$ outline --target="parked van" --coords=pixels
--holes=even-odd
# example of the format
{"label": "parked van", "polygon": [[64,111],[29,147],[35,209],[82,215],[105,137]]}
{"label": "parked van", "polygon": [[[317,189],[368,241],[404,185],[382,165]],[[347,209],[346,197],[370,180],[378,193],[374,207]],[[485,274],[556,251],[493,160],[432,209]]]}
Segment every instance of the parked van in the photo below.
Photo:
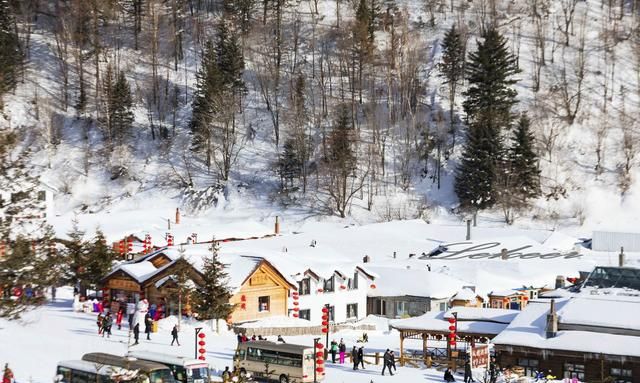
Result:
{"label": "parked van", "polygon": [[[284,344],[265,341],[252,341],[239,343],[234,358],[234,367],[238,369],[241,373],[250,373],[255,377],[279,381],[280,383],[299,382],[314,382],[314,365],[315,355],[313,346],[307,346],[291,344]],[[317,372],[316,381],[323,380],[324,376],[323,372]]]}
{"label": "parked van", "polygon": [[80,360],[69,360],[59,362],[56,369],[56,374],[55,383],[85,383],[89,382],[102,383],[112,383],[113,381],[111,377],[112,370],[111,366],[103,366],[97,365],[91,362]]}
{"label": "parked van", "polygon": [[200,360],[164,354],[162,353],[146,351],[135,351],[127,354],[139,360],[149,361],[162,364],[170,368],[177,383],[209,383],[210,375],[209,364]]}

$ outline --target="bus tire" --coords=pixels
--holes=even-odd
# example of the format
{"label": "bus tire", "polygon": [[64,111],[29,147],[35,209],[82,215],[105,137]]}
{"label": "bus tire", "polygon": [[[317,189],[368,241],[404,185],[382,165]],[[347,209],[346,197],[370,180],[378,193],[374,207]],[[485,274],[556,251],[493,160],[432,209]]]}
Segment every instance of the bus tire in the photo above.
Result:
{"label": "bus tire", "polygon": [[289,383],[289,377],[283,374],[281,375],[280,375],[279,379],[279,383]]}

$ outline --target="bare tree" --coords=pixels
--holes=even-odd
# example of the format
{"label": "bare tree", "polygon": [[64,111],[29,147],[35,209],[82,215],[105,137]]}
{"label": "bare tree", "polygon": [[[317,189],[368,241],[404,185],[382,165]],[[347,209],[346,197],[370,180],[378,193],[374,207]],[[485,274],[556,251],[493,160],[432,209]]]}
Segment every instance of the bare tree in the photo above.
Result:
{"label": "bare tree", "polygon": [[575,10],[579,0],[558,0],[562,13],[559,19],[559,23],[558,28],[562,33],[564,37],[564,43],[567,48],[570,44],[569,45],[571,31],[574,17]]}

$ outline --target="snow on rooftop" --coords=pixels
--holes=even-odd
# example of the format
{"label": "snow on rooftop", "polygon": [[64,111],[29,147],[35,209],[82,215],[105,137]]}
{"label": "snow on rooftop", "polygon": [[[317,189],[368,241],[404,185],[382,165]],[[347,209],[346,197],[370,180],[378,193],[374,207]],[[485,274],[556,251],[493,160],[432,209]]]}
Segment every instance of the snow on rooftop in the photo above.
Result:
{"label": "snow on rooftop", "polygon": [[505,297],[513,295],[525,295],[523,292],[512,289],[506,289],[508,290],[503,290],[491,291],[488,295],[500,297]]}
{"label": "snow on rooftop", "polygon": [[[625,329],[640,330],[640,300],[619,299],[613,299],[613,297],[602,297],[596,298],[581,296],[577,296],[568,301],[562,308],[557,311],[560,324],[570,324],[608,327]],[[621,314],[616,316],[615,312]]]}
{"label": "snow on rooftop", "polygon": [[312,327],[317,325],[307,320],[303,319],[284,316],[271,316],[259,320],[253,321],[249,321],[237,323],[236,326],[243,328],[263,328],[267,327],[272,328],[305,327]]}
{"label": "snow on rooftop", "polygon": [[121,270],[125,272],[134,278],[139,282],[143,282],[150,277],[155,274],[158,270],[151,262],[145,261],[134,263],[127,263],[116,266],[116,268],[112,271]]}
{"label": "snow on rooftop", "polygon": [[[420,316],[404,319],[394,320],[390,322],[391,327],[401,330],[403,329],[410,330],[421,330],[439,332],[448,332],[450,325],[444,312],[431,311]],[[468,321],[458,321],[457,326],[458,333],[468,333],[494,335],[498,334],[506,328],[508,324],[483,321],[479,320],[470,320]]]}
{"label": "snow on rooftop", "polygon": [[382,266],[367,266],[367,269],[372,271],[379,275],[379,279],[376,284],[376,289],[368,292],[370,296],[384,297],[397,296],[413,296],[437,298],[449,298],[466,283],[459,279],[443,274],[436,272],[431,272],[424,267],[420,269]]}
{"label": "snow on rooftop", "polygon": [[[572,331],[560,330],[555,337],[547,339],[545,335],[546,318],[550,305],[548,301],[531,301],[519,314],[493,341],[494,344],[508,346],[522,346],[540,349],[574,351],[578,352],[640,357],[640,337],[636,336],[609,334],[601,332],[583,331]],[[575,315],[589,316],[600,310],[598,300],[591,300],[591,303],[584,306],[579,303],[575,308]],[[572,310],[571,306],[564,308],[574,299],[558,299],[556,303],[557,312],[566,315]],[[616,310],[612,312],[605,312],[614,320],[624,316],[621,311]],[[629,316],[637,320],[638,316]],[[582,311],[588,306],[588,311]],[[631,312],[637,315],[636,311]]]}
{"label": "snow on rooftop", "polygon": [[477,299],[478,295],[471,289],[467,287],[464,287],[453,295],[450,300],[476,301],[475,300]]}
{"label": "snow on rooftop", "polygon": [[497,322],[505,324],[509,323],[519,314],[519,310],[489,308],[467,307],[454,307],[445,312],[444,317],[448,319],[454,316],[453,313],[457,313],[457,317],[459,321],[474,321]]}

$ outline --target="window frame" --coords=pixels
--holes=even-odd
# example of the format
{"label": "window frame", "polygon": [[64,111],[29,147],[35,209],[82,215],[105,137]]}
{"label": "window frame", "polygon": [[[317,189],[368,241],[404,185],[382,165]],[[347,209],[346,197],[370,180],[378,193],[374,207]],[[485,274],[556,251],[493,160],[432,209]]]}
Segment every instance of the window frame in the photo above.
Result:
{"label": "window frame", "polygon": [[[270,296],[268,295],[266,296],[259,296],[258,299],[258,311],[259,313],[266,312],[270,312]],[[263,310],[262,308],[262,304],[261,300],[264,298],[266,298],[266,309]]]}
{"label": "window frame", "polygon": [[[567,379],[576,378],[581,381],[584,381],[585,375],[585,371],[586,365],[574,362],[563,362],[563,378]],[[580,366],[582,368],[577,368]]]}
{"label": "window frame", "polygon": [[[305,277],[307,278],[304,278],[298,282],[298,294],[301,295],[310,295],[311,291],[311,282],[310,277]],[[306,284],[306,289],[304,288],[305,286]]]}
{"label": "window frame", "polygon": [[335,274],[329,278],[324,280],[323,287],[323,291],[326,292],[334,292],[335,290]]}
{"label": "window frame", "polygon": [[[358,303],[348,303],[346,306],[346,319],[349,319],[358,318]],[[350,308],[350,307],[354,307],[355,309],[355,316],[349,316]]]}
{"label": "window frame", "polygon": [[[301,319],[310,320],[311,316],[311,310],[309,309],[304,309],[299,310],[299,319]],[[306,312],[306,316],[305,318],[305,314]]]}

